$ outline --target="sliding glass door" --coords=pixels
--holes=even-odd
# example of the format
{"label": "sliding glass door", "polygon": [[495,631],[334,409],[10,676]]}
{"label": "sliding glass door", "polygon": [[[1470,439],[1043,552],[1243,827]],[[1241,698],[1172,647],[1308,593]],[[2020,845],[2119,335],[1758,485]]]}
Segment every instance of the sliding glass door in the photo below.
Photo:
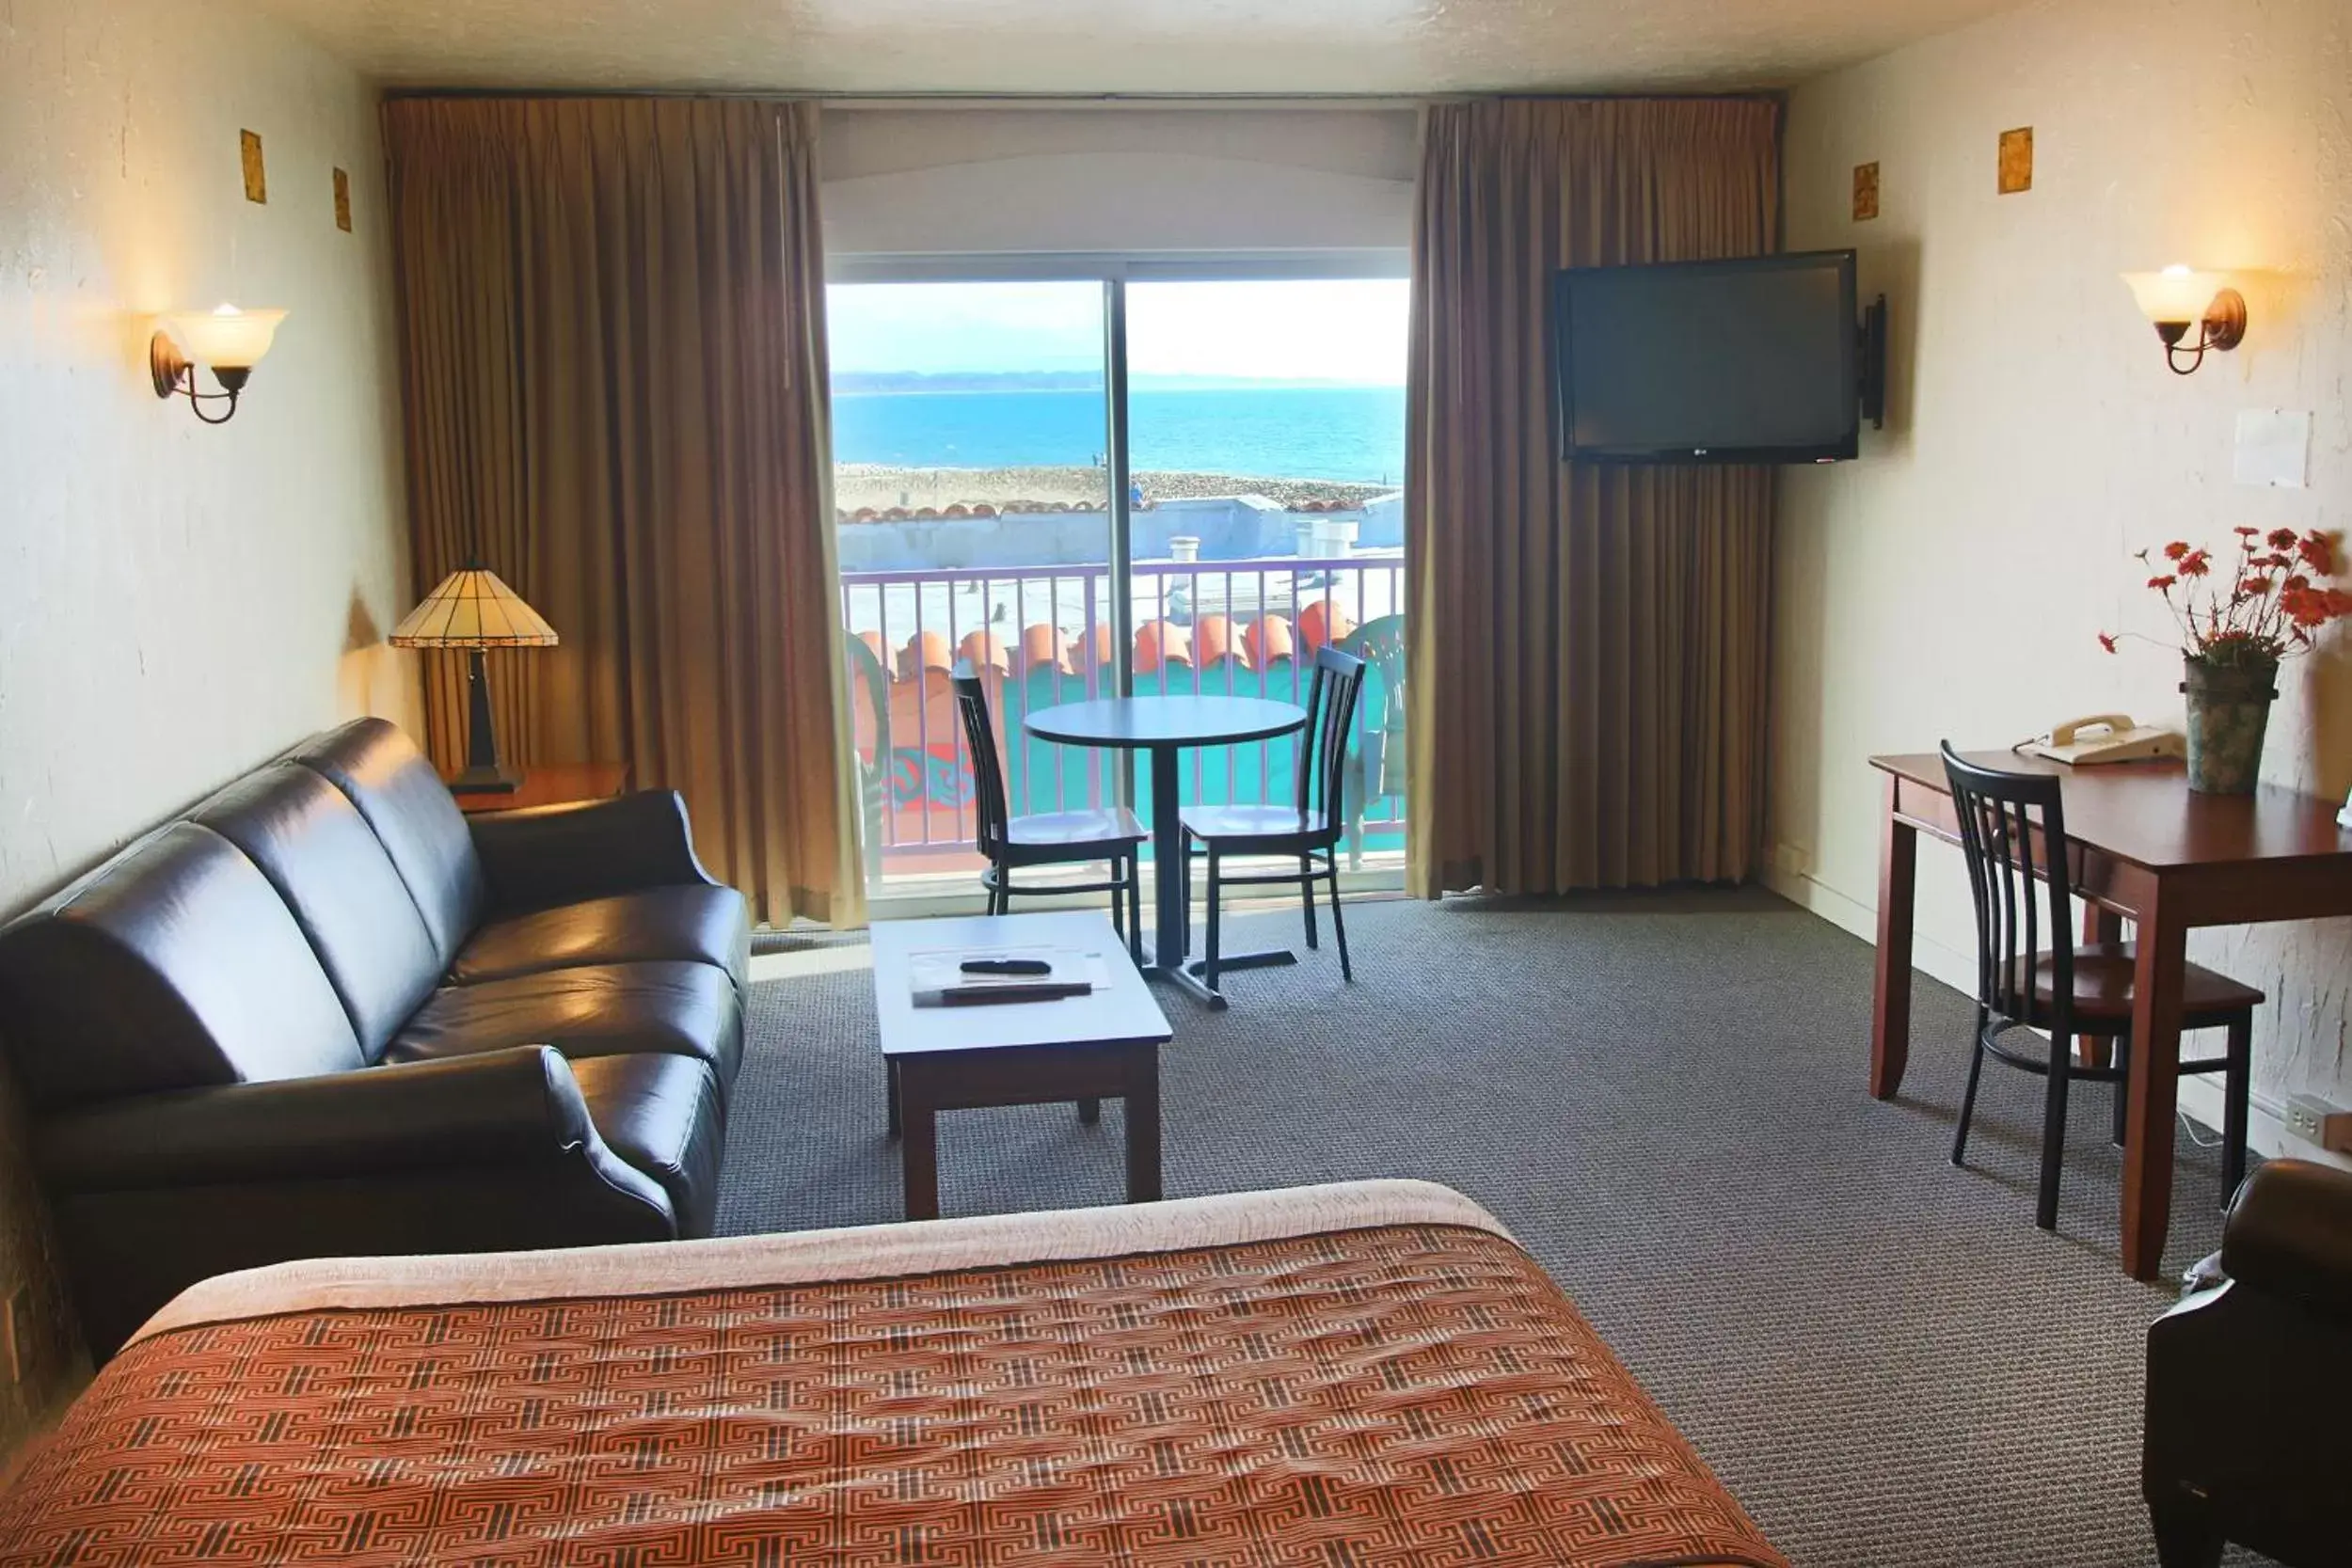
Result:
{"label": "sliding glass door", "polygon": [[[829,291],[842,600],[871,883],[881,895],[975,887],[971,782],[946,672],[967,657],[989,682],[1015,812],[1052,811],[1136,797],[1122,759],[1028,741],[1021,721],[1029,709],[1089,695],[1200,691],[1300,696],[1326,642],[1363,654],[1373,667],[1350,750],[1353,860],[1376,869],[1397,864],[1403,843],[1403,386],[1407,302],[1400,258],[1393,277],[1274,276],[1294,262],[934,261],[850,268]],[[1295,751],[1283,742],[1194,754],[1184,776],[1186,800],[1285,800]]]}
{"label": "sliding glass door", "polygon": [[[1132,686],[1138,692],[1212,692],[1303,702],[1317,650],[1329,643],[1364,656],[1371,667],[1350,754],[1356,775],[1347,782],[1355,856],[1402,853],[1402,482],[1408,285],[1401,278],[1200,278],[1130,281],[1125,291],[1130,496],[1128,553],[1136,627]],[[1186,802],[1280,802],[1292,799],[1296,746],[1289,740],[1190,753],[1183,779]]]}
{"label": "sliding glass door", "polygon": [[837,546],[869,887],[977,867],[969,764],[948,675],[965,658],[989,683],[1016,810],[1059,809],[1102,800],[1106,778],[1090,761],[1024,743],[1019,720],[1025,706],[1116,689],[1110,570],[1112,522],[1107,467],[1104,295],[1098,280],[843,283],[829,289]]}

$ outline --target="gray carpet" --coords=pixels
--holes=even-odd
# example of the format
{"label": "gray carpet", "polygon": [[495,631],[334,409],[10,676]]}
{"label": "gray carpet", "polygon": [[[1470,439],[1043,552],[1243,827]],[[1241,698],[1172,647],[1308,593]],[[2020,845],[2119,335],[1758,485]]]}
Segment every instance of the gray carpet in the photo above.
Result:
{"label": "gray carpet", "polygon": [[[1178,1035],[1164,1062],[1166,1178],[1170,1196],[1372,1176],[1422,1177],[1456,1186],[1496,1212],[1558,1279],[1779,1545],[1802,1565],[2117,1565],[2153,1563],[2137,1482],[2144,1329],[2171,1293],[2124,1277],[2117,1263],[2117,1153],[2106,1143],[2106,1089],[2078,1093],[2059,1233],[2031,1225],[2040,1080],[1989,1066],[1967,1171],[1946,1163],[1971,1022],[1963,998],[1922,978],[1915,1005],[1914,1065],[1901,1100],[1881,1105],[1864,1088],[1871,958],[1867,945],[1765,894],[1730,892],[1549,904],[1364,902],[1350,906],[1359,980],[1343,988],[1328,946],[1298,968],[1232,976],[1230,1013],[1164,998]],[[867,970],[755,985],[720,1218],[728,1232],[885,1221],[900,1215],[896,1146],[885,1138]],[[1087,1129],[1067,1106],[952,1114],[941,1121],[943,1203],[950,1214],[1118,1201],[1121,1146],[1118,1111]],[[2183,1139],[2168,1273],[2217,1244],[2217,1158]],[[1235,921],[1235,944],[1297,942],[1295,915]]]}

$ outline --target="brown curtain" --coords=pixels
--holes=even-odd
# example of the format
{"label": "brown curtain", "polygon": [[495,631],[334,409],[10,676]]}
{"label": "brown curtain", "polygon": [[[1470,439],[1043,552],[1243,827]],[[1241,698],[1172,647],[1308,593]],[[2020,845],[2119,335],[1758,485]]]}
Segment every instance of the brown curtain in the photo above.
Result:
{"label": "brown curtain", "polygon": [[1409,887],[1423,897],[1470,886],[1520,894],[1745,878],[1755,870],[1762,825],[1772,477],[1758,467],[1604,467],[1560,462],[1549,343],[1552,277],[1562,266],[1707,259],[1766,252],[1778,243],[1777,106],[1765,101],[1491,100],[1433,106],[1426,114],[1415,236],[1415,296],[1409,388],[1406,551],[1411,599]]}
{"label": "brown curtain", "polygon": [[[415,570],[420,593],[473,557],[499,573],[556,627],[560,647],[489,655],[501,749],[514,763],[625,760],[639,786],[676,787],[687,800],[704,863],[750,896],[756,920],[863,921],[863,890],[849,789],[834,552],[814,105],[747,101],[609,98],[575,100],[395,99],[385,105],[398,276]],[[445,764],[462,755],[466,717],[462,659],[427,654],[428,744]]]}

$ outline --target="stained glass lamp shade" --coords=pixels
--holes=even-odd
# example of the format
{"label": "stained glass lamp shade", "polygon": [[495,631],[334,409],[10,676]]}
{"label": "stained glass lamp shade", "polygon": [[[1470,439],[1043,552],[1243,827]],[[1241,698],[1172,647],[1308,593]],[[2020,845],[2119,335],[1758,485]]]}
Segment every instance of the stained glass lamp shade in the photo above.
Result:
{"label": "stained glass lamp shade", "polygon": [[462,793],[506,792],[517,787],[518,776],[501,768],[490,710],[484,657],[485,649],[552,646],[560,641],[554,629],[491,570],[470,564],[451,574],[395,627],[389,640],[393,646],[467,650],[469,657],[469,721],[467,769],[450,784],[453,791]]}

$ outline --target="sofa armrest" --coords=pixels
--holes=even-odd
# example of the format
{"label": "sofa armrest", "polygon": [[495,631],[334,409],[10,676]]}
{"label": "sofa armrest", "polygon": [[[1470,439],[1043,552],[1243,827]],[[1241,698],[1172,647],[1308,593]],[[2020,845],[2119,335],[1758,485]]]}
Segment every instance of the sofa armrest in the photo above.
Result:
{"label": "sofa armrest", "polygon": [[496,907],[507,911],[527,911],[656,887],[700,883],[716,885],[695,857],[686,807],[675,790],[643,790],[614,798],[475,816],[468,819]]}
{"label": "sofa armrest", "polygon": [[2352,1173],[2310,1162],[2280,1159],[2266,1163],[2250,1177],[2233,1203],[2225,1227],[2221,1259],[2223,1272],[2245,1288],[2294,1298],[2329,1314],[2352,1313]]}
{"label": "sofa armrest", "polygon": [[627,1170],[602,1144],[568,1063],[551,1047],[536,1046],[316,1076],[141,1096],[52,1118],[39,1132],[39,1164],[60,1191],[83,1193],[309,1179],[342,1179],[424,1168],[516,1166],[590,1155]]}

